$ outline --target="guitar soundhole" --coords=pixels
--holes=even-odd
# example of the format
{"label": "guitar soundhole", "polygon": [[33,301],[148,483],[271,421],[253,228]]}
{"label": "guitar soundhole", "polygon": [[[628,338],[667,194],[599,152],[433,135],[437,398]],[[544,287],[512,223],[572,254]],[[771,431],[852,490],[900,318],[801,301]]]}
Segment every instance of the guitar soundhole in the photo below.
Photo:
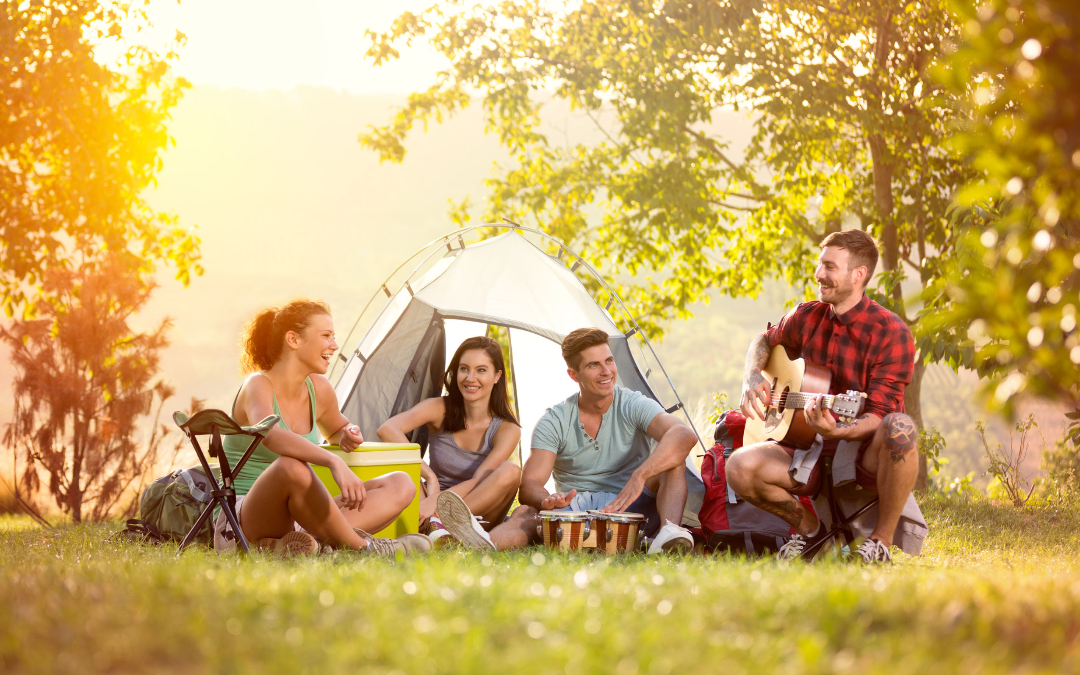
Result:
{"label": "guitar soundhole", "polygon": [[[766,413],[765,424],[766,431],[770,431],[776,428],[783,420],[783,407],[777,405],[769,408]],[[780,401],[785,401],[791,387],[785,387],[780,395]]]}

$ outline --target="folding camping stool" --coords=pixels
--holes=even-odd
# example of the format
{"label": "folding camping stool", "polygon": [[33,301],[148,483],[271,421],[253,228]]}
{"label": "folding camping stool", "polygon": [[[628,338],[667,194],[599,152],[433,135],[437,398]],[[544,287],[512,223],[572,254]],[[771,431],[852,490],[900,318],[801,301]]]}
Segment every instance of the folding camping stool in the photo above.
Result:
{"label": "folding camping stool", "polygon": [[[877,503],[878,499],[876,495],[849,515],[845,514],[839,500],[836,495],[833,474],[833,457],[822,457],[818,460],[822,463],[822,481],[818,496],[823,492],[828,511],[828,528],[824,537],[804,550],[801,555],[804,560],[813,561],[828,543],[835,547],[839,542],[839,537],[843,537],[844,545],[850,546],[856,537],[851,526],[856,520]],[[815,509],[819,504],[819,500],[814,499]]]}
{"label": "folding camping stool", "polygon": [[[177,556],[181,555],[213,513],[215,506],[220,505],[234,532],[244,552],[250,554],[249,546],[240,528],[236,512],[236,495],[234,487],[235,478],[268,432],[281,418],[277,415],[269,415],[254,426],[241,426],[222,410],[206,409],[190,417],[186,413],[178,411],[173,414],[174,421],[192,444],[201,465],[212,485],[210,501],[198,517],[195,524],[180,545]],[[253,438],[237,465],[231,468],[224,452],[221,436],[244,435]],[[221,472],[221,483],[219,484],[197,439],[202,434],[210,437],[209,456],[217,459]]]}

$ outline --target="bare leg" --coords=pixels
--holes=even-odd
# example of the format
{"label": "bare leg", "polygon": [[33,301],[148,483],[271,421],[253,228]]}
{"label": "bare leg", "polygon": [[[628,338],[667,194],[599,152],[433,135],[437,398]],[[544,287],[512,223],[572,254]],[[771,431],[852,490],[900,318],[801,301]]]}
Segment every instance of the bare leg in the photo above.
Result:
{"label": "bare leg", "polygon": [[516,495],[520,480],[521,471],[514,462],[504,461],[478,482],[472,479],[449,489],[462,496],[472,513],[479,516],[488,523],[486,529],[491,530],[503,521]]}
{"label": "bare leg", "polygon": [[537,532],[537,519],[538,511],[532,507],[523,505],[515,509],[509,520],[500,524],[490,531],[490,536],[498,551],[502,551],[524,547],[540,538]]}
{"label": "bare leg", "polygon": [[864,469],[877,475],[878,519],[871,537],[887,545],[892,544],[894,534],[908,496],[914,487],[918,475],[917,428],[909,417],[900,413],[891,413],[885,416],[860,462]]}
{"label": "bare leg", "polygon": [[733,490],[748,502],[779,517],[790,524],[797,533],[805,535],[813,533],[818,527],[819,522],[816,516],[787,491],[799,487],[788,472],[792,460],[777,443],[763,442],[737,449],[729,458],[725,469],[727,478]]}
{"label": "bare leg", "polygon": [[[404,509],[411,503],[416,491],[415,485],[410,477],[405,472],[395,471],[371,480],[364,481],[366,496],[362,509],[341,509],[341,511],[351,528],[359,528],[371,533],[375,533],[392,524]],[[334,500],[340,509],[340,496]]]}
{"label": "bare leg", "polygon": [[258,477],[245,498],[241,510],[241,526],[247,539],[253,542],[265,537],[279,538],[294,529],[294,523],[298,523],[318,539],[326,541],[335,546],[341,546],[361,550],[368,544],[356,534],[326,489],[306,463],[289,457],[279,457]]}
{"label": "bare leg", "polygon": [[681,465],[658,475],[646,482],[647,487],[657,493],[657,510],[661,520],[661,526],[668,521],[681,526],[688,491],[684,466]]}

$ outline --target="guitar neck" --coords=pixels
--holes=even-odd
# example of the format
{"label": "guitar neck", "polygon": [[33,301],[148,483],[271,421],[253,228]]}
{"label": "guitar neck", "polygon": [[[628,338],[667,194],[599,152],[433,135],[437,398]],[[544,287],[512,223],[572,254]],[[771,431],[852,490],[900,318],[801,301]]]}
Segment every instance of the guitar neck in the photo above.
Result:
{"label": "guitar neck", "polygon": [[795,392],[788,391],[786,397],[782,396],[778,406],[782,409],[804,408],[807,403],[815,396],[822,396],[823,402],[825,407],[831,410],[835,399],[835,395],[822,395],[813,393]]}

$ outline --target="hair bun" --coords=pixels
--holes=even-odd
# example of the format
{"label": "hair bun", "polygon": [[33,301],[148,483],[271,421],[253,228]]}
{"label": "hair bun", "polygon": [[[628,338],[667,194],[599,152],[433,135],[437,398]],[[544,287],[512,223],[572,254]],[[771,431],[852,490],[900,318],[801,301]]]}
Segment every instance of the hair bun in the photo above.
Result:
{"label": "hair bun", "polygon": [[285,335],[290,331],[301,333],[309,324],[312,316],[323,314],[330,315],[330,309],[325,303],[307,300],[295,300],[280,308],[273,307],[262,310],[248,323],[242,336],[241,372],[271,369],[281,355]]}

